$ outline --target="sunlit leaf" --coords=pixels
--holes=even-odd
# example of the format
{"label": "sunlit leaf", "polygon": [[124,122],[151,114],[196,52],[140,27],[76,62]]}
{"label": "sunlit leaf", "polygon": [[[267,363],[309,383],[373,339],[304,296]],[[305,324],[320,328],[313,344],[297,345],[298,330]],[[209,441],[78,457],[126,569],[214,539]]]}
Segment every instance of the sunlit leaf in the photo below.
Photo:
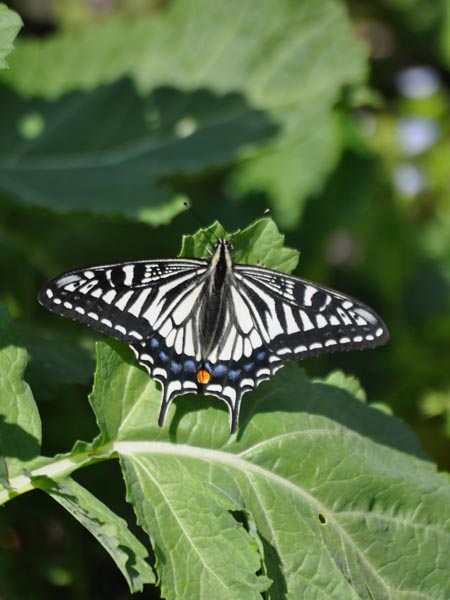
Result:
{"label": "sunlit leaf", "polygon": [[5,4],[1,3],[0,6],[0,69],[8,68],[8,64],[5,57],[14,49],[13,43],[22,25],[22,21],[19,15],[13,11],[8,9]]}
{"label": "sunlit leaf", "polygon": [[[199,396],[178,398],[170,410],[168,422],[162,430],[156,425],[161,393],[145,372],[133,365],[132,355],[101,344],[97,375],[92,400],[103,433],[121,457],[130,500],[136,509],[140,523],[153,541],[162,588],[167,598],[194,597],[204,588],[218,597],[218,577],[240,590],[244,573],[234,563],[227,575],[218,567],[230,544],[252,548],[250,540],[236,541],[236,527],[226,510],[250,510],[264,548],[264,562],[275,595],[284,589],[294,595],[308,597],[320,590],[348,598],[392,598],[392,592],[426,594],[438,591],[443,597],[450,592],[445,566],[450,544],[450,534],[445,524],[449,517],[450,483],[423,459],[412,434],[396,419],[368,407],[345,390],[323,383],[311,383],[295,365],[286,368],[243,400],[239,438],[233,444],[229,439],[227,414],[217,401]],[[234,554],[247,573],[246,582],[257,567],[257,553],[252,562]],[[256,583],[235,597],[245,597]]]}

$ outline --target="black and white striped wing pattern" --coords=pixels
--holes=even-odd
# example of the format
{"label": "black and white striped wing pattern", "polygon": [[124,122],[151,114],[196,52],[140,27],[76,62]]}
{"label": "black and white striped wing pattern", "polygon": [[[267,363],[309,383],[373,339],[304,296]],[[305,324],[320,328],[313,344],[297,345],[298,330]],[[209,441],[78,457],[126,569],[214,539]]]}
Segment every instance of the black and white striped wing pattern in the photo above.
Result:
{"label": "black and white striped wing pattern", "polygon": [[131,262],[71,271],[54,279],[40,292],[39,301],[50,310],[89,325],[108,335],[130,344],[139,361],[162,386],[163,390],[159,424],[163,423],[170,402],[176,397],[190,391],[214,395],[225,401],[229,408],[232,432],[236,429],[242,395],[273,375],[286,361],[341,350],[370,348],[385,343],[389,337],[386,327],[373,310],[360,302],[331,289],[268,269],[232,263],[224,240],[220,240],[215,254],[210,260],[179,259]]}
{"label": "black and white striped wing pattern", "polygon": [[[211,393],[225,399],[226,395],[216,393],[216,377],[221,371],[221,366],[215,369],[213,360],[205,360],[202,355],[198,331],[203,305],[205,278],[209,263],[202,260],[173,259],[165,261],[148,261],[102,266],[68,272],[52,280],[39,294],[40,303],[55,312],[93,327],[105,334],[130,344],[140,363],[147,369],[151,376],[162,384],[163,390],[159,423],[162,424],[171,401],[177,396],[189,392]],[[198,371],[208,373],[207,368],[213,380],[211,385],[203,384],[199,381]]]}
{"label": "black and white striped wing pattern", "polygon": [[234,273],[243,299],[252,312],[252,317],[261,336],[271,348],[273,362],[303,358],[336,351],[371,348],[384,344],[388,339],[388,331],[382,320],[370,307],[355,299],[334,290],[306,280],[286,275],[272,270],[246,265],[235,265]]}
{"label": "black and white striped wing pattern", "polygon": [[[226,294],[228,305],[221,327],[221,336],[219,342],[211,351],[202,366],[210,375],[207,383],[203,384],[200,391],[217,396],[226,402],[230,410],[232,432],[236,429],[242,395],[273,375],[286,361],[344,350],[372,348],[385,343],[388,338],[387,328],[375,312],[363,303],[333,290],[311,282],[259,267],[235,264],[230,284]],[[193,368],[192,385],[194,389],[196,372]],[[172,385],[179,387],[179,383],[173,381]]]}
{"label": "black and white striped wing pattern", "polygon": [[164,323],[170,316],[173,321],[177,318],[176,308],[184,299],[198,297],[208,265],[207,261],[190,259],[143,261],[115,264],[70,271],[54,279],[43,288],[38,297],[40,303],[54,312],[93,327],[105,334],[130,343],[149,339],[155,330],[161,329],[164,336]]}

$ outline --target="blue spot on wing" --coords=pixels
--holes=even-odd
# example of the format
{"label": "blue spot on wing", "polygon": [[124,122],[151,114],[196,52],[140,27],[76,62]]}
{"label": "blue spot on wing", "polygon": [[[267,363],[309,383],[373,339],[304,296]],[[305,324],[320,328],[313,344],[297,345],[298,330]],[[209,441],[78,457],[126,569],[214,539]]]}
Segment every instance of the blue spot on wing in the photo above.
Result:
{"label": "blue spot on wing", "polygon": [[267,354],[267,353],[262,351],[258,353],[256,357],[258,361],[259,360],[261,361],[264,360],[266,358]]}
{"label": "blue spot on wing", "polygon": [[219,377],[224,375],[227,373],[228,369],[225,365],[221,364],[217,364],[219,365],[216,365],[213,371],[213,376],[219,376]]}
{"label": "blue spot on wing", "polygon": [[157,348],[159,346],[159,342],[156,338],[152,338],[150,341],[150,346],[153,348]]}
{"label": "blue spot on wing", "polygon": [[193,360],[186,360],[184,363],[184,369],[186,372],[190,372],[192,373],[196,372],[196,369],[195,364]]}
{"label": "blue spot on wing", "polygon": [[245,364],[243,368],[247,372],[251,371],[254,367],[254,363],[248,363],[246,364]]}
{"label": "blue spot on wing", "polygon": [[235,370],[231,370],[229,373],[229,379],[233,381],[235,381],[239,376],[241,372],[240,368]]}
{"label": "blue spot on wing", "polygon": [[159,356],[161,360],[161,361],[166,362],[168,359],[169,358],[167,354],[162,351],[159,354]]}
{"label": "blue spot on wing", "polygon": [[181,364],[178,363],[174,361],[171,362],[170,370],[175,374],[179,373],[180,372],[182,368]]}

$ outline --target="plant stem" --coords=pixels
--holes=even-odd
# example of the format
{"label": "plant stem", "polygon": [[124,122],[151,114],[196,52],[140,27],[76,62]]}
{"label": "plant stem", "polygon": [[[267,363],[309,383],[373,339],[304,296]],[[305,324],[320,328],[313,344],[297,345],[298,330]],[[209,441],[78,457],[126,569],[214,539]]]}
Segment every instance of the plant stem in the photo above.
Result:
{"label": "plant stem", "polygon": [[5,488],[0,490],[0,506],[15,497],[38,487],[33,481],[34,477],[45,476],[54,479],[59,479],[68,476],[74,471],[81,467],[110,458],[113,452],[113,445],[106,445],[93,450],[91,450],[73,455],[67,455],[30,471],[26,474],[21,475],[11,478],[8,482],[10,489]]}

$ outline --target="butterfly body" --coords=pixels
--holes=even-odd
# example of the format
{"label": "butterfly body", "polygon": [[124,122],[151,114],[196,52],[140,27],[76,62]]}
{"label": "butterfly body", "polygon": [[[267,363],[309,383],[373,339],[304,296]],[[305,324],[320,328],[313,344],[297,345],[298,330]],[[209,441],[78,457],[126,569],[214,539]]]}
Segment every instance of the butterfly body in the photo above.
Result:
{"label": "butterfly body", "polygon": [[222,335],[220,324],[224,322],[226,318],[226,312],[229,304],[228,291],[229,284],[228,279],[232,277],[232,262],[229,256],[230,247],[225,240],[219,240],[218,244],[216,248],[216,252],[210,260],[210,264],[208,269],[204,286],[203,303],[199,311],[200,319],[200,326],[199,330],[200,344],[202,351],[202,357],[207,357],[211,350],[220,343],[220,338]]}
{"label": "butterfly body", "polygon": [[231,256],[231,244],[223,237],[215,245],[215,251],[209,259],[173,259],[130,262],[71,271],[52,280],[39,294],[39,301],[50,310],[92,326],[104,333],[130,344],[138,360],[163,387],[159,424],[163,424],[168,407],[175,397],[190,392],[213,394],[226,402],[230,413],[231,431],[236,429],[242,395],[273,375],[286,361],[339,350],[374,347],[386,342],[389,335],[384,324],[372,309],[348,296],[314,283],[260,267],[234,263]]}

